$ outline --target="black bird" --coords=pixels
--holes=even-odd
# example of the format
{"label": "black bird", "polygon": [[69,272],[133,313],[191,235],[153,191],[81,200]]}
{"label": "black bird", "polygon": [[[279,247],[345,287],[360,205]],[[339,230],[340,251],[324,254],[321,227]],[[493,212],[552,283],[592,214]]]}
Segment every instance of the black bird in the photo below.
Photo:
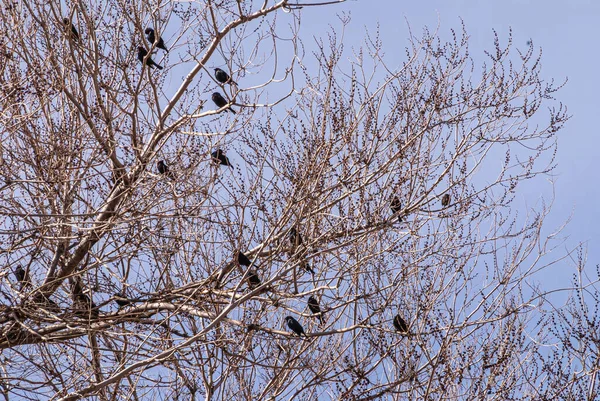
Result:
{"label": "black bird", "polygon": [[295,227],[292,227],[289,232],[288,237],[291,244],[294,248],[298,246],[302,245],[303,241],[301,234],[298,233]]}
{"label": "black bird", "polygon": [[17,282],[23,284],[26,280],[26,272],[21,265],[17,265],[17,266],[14,271],[14,274],[17,280]]}
{"label": "black bird", "polygon": [[401,333],[408,333],[408,326],[407,324],[402,317],[399,314],[395,316],[393,320],[393,324],[396,330],[397,331]]}
{"label": "black bird", "polygon": [[174,175],[169,169],[167,165],[164,161],[165,160],[161,160],[157,162],[157,168],[158,172],[162,175],[166,175],[168,177],[172,179],[174,179]]}
{"label": "black bird", "polygon": [[245,254],[240,251],[239,250],[237,257],[238,263],[241,265],[249,267],[251,265],[251,261]]}
{"label": "black bird", "polygon": [[159,36],[157,42],[156,40],[155,33],[154,29],[150,28],[146,28],[145,33],[147,35],[147,39],[151,44],[155,44],[156,42],[156,47],[164,50],[168,53],[169,52],[165,45],[163,38]]}
{"label": "black bird", "polygon": [[441,202],[442,206],[446,207],[447,206],[450,204],[450,194],[444,194],[442,197]]}
{"label": "black bird", "polygon": [[[292,253],[296,253],[296,249],[303,244],[303,240],[301,234],[297,232],[296,228],[292,227],[288,234],[288,238],[291,244],[292,249]],[[306,260],[302,260],[300,263],[301,267],[308,272],[314,275],[315,273],[314,271]]]}
{"label": "black bird", "polygon": [[312,295],[308,299],[308,307],[311,312],[319,317],[321,324],[323,323],[323,315],[318,302]]}
{"label": "black bird", "polygon": [[211,156],[214,162],[224,166],[232,166],[228,158],[221,149],[217,149],[216,151],[212,152]]}
{"label": "black bird", "polygon": [[88,295],[83,293],[75,295],[73,303],[73,307],[75,314],[81,317],[87,318],[91,317],[97,319],[99,316],[99,312],[98,308]]}
{"label": "black bird", "polygon": [[257,273],[253,271],[249,271],[247,277],[248,283],[250,290],[252,290],[260,286],[261,285],[261,281]]}
{"label": "black bird", "polygon": [[[217,278],[215,288],[220,289],[222,285],[222,282],[226,275],[230,273],[236,265],[235,266],[235,260],[229,263],[222,269]],[[245,254],[240,251],[236,251],[236,257],[238,264],[243,266],[250,267],[251,265],[251,261]],[[260,280],[256,274],[256,273],[251,272],[247,275],[250,285],[251,290],[260,284]]]}
{"label": "black bird", "polygon": [[[396,196],[394,196],[391,202],[390,207],[394,214],[396,214],[400,212],[402,208],[401,205],[401,203],[398,197]],[[402,222],[402,217],[400,216],[398,216],[398,221],[401,222]]]}
{"label": "black bird", "polygon": [[72,285],[72,289],[73,309],[76,315],[86,318],[92,317],[97,319],[99,316],[99,312],[98,308],[90,297],[83,292],[83,289],[79,280],[75,280]]}
{"label": "black bird", "polygon": [[[148,53],[144,47],[140,46],[138,46],[138,52],[137,56],[139,61],[143,63],[144,63],[144,60],[148,54]],[[148,57],[145,63],[147,65],[150,67],[155,67],[162,71],[163,67],[154,62],[151,57]]]}
{"label": "black bird", "polygon": [[79,36],[78,32],[74,26],[70,21],[68,18],[64,18],[63,21],[64,26],[68,36],[74,40],[77,41],[79,40]]}
{"label": "black bird", "polygon": [[214,68],[215,73],[215,77],[217,81],[224,84],[227,83],[237,85],[237,83],[231,79],[231,78],[228,73],[223,70],[219,68]]}
{"label": "black bird", "polygon": [[167,174],[169,170],[168,171],[168,167],[166,164],[163,160],[159,160],[157,164],[157,168],[160,174]]}
{"label": "black bird", "polygon": [[291,316],[286,316],[285,319],[289,328],[296,334],[300,336],[304,335],[306,338],[306,335],[303,328],[299,322],[294,318]]}
{"label": "black bird", "polygon": [[[228,103],[228,101],[218,92],[216,92],[212,94],[212,100],[215,104],[216,106],[220,108],[225,107]],[[226,110],[228,110],[234,114],[236,114],[236,112],[230,107]]]}
{"label": "black bird", "polygon": [[115,301],[118,305],[119,307],[123,307],[131,304],[132,302],[132,300],[131,300],[124,295],[120,293],[117,293],[113,295],[114,302]]}

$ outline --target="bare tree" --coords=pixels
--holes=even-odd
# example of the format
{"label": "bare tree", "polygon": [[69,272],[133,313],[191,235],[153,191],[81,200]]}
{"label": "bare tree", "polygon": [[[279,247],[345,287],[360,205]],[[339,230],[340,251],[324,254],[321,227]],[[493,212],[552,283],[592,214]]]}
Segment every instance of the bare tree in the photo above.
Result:
{"label": "bare tree", "polygon": [[[532,44],[522,53],[496,39],[482,66],[470,59],[465,28],[444,43],[435,31],[412,37],[403,66],[387,66],[380,38],[369,36],[364,47],[348,52],[340,38],[349,21],[344,19],[314,53],[305,53],[298,29],[303,8],[340,2],[207,1],[203,2],[73,2],[69,8],[43,2],[3,3],[1,47],[1,190],[0,378],[5,394],[32,399],[230,399],[234,400],[321,399],[538,399],[544,378],[538,362],[549,355],[527,330],[543,315],[544,295],[529,288],[533,275],[550,265],[553,242],[540,234],[547,207],[519,215],[513,199],[520,185],[554,168],[555,135],[569,116],[552,97],[558,87],[541,80],[539,59]],[[289,315],[303,328],[286,325]],[[145,37],[147,28],[154,29],[152,42]],[[228,75],[214,76],[216,66]]]}

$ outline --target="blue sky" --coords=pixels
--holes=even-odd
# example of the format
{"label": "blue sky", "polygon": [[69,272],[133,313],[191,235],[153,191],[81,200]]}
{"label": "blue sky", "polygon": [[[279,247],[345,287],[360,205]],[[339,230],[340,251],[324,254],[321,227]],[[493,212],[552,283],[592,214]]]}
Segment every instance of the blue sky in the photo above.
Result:
{"label": "blue sky", "polygon": [[[558,166],[547,179],[537,179],[533,184],[520,187],[521,201],[530,207],[541,204],[542,197],[547,203],[551,201],[553,190],[555,197],[551,212],[546,221],[546,233],[550,233],[572,216],[571,221],[561,234],[569,237],[559,252],[575,246],[580,242],[586,243],[588,254],[587,270],[592,271],[599,260],[595,246],[600,238],[600,228],[596,223],[596,201],[599,197],[595,170],[592,166],[598,143],[595,119],[600,107],[600,101],[595,93],[600,86],[600,76],[597,72],[599,57],[597,52],[599,31],[600,2],[579,0],[565,1],[517,0],[501,1],[432,1],[416,2],[392,0],[362,1],[349,1],[326,9],[318,7],[303,9],[302,32],[305,42],[309,42],[307,31],[319,37],[328,30],[328,25],[339,26],[336,14],[349,13],[352,21],[346,35],[346,46],[361,46],[366,28],[374,32],[377,22],[388,60],[394,60],[394,48],[398,49],[398,64],[402,62],[404,46],[408,44],[408,23],[415,36],[419,37],[425,25],[433,31],[439,23],[442,38],[453,28],[460,32],[461,17],[470,36],[470,51],[475,62],[483,61],[482,50],[493,45],[493,28],[497,31],[502,43],[506,43],[511,27],[515,46],[524,50],[530,38],[536,48],[542,48],[542,78],[560,83],[569,78],[566,85],[555,97],[568,107],[568,112],[572,117],[558,137]],[[552,287],[566,286],[572,276],[574,263],[566,262],[553,267],[550,275],[545,275],[544,282]],[[555,182],[552,189],[551,179]]]}

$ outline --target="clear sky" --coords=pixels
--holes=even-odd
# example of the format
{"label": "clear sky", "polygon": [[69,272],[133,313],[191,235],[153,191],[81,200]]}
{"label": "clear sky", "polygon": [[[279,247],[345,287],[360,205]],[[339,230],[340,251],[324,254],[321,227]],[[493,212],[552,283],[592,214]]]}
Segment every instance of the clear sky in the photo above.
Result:
{"label": "clear sky", "polygon": [[[405,47],[408,43],[408,23],[416,37],[420,37],[424,25],[434,31],[439,22],[441,36],[446,37],[452,28],[460,31],[461,17],[470,36],[471,54],[476,63],[483,60],[482,50],[492,48],[494,28],[504,45],[511,27],[515,46],[524,50],[530,38],[536,48],[542,48],[542,77],[547,80],[554,79],[557,83],[569,78],[566,86],[556,94],[556,98],[567,106],[571,119],[558,136],[558,166],[547,180],[537,179],[534,184],[519,187],[521,200],[531,207],[539,205],[542,197],[547,203],[551,201],[553,189],[550,178],[554,180],[555,199],[550,216],[546,221],[546,234],[556,228],[572,215],[572,220],[562,233],[569,236],[566,244],[571,249],[579,242],[586,242],[588,254],[587,270],[591,272],[600,260],[600,252],[595,249],[600,239],[600,228],[596,211],[600,190],[596,184],[598,180],[594,164],[600,143],[596,120],[600,112],[600,99],[596,94],[600,86],[598,39],[600,35],[600,0],[507,0],[503,1],[483,0],[439,0],[417,1],[383,0],[354,0],[328,8],[303,9],[302,32],[306,41],[307,30],[319,37],[328,30],[328,24],[339,26],[335,14],[349,13],[352,19],[350,28],[346,33],[346,46],[359,46],[363,39],[366,27],[374,32],[377,22],[388,60],[392,59],[396,47],[399,63],[403,61]],[[574,264],[565,262],[553,268],[552,273],[544,278],[545,283],[554,287],[565,286],[572,276]]]}

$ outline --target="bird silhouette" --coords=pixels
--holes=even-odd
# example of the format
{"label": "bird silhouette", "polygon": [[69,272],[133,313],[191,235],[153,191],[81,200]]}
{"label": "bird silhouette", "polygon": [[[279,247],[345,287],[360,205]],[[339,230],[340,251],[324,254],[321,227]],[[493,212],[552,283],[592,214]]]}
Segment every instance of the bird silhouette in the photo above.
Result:
{"label": "bird silhouette", "polygon": [[223,84],[228,83],[232,84],[237,85],[237,83],[231,79],[231,78],[228,73],[223,70],[219,68],[214,68],[215,73],[215,77],[217,81]]}
{"label": "bird silhouette", "polygon": [[113,300],[116,302],[119,307],[123,307],[131,304],[132,302],[132,300],[126,297],[124,294],[120,293],[117,293],[113,295]]}
{"label": "bird silhouette", "polygon": [[260,286],[261,285],[261,281],[257,273],[253,271],[249,271],[247,275],[248,285],[249,285],[249,289],[252,290]]}
{"label": "bird silhouette", "polygon": [[[224,268],[222,268],[218,275],[216,279],[216,283],[215,288],[219,290],[222,286],[223,279],[236,267],[235,261],[242,266],[250,267],[252,263],[250,259],[241,251],[237,251],[235,257],[234,261],[227,263]],[[256,286],[260,285],[260,280],[257,274],[251,271],[249,272],[247,277],[249,281],[251,289],[254,288],[252,282],[253,281],[258,284]]]}
{"label": "bird silhouette", "polygon": [[162,175],[165,175],[171,179],[174,179],[174,174],[172,173],[167,165],[164,160],[161,160],[157,162],[157,168],[158,172]]}
{"label": "bird silhouette", "polygon": [[163,38],[159,36],[157,41],[156,38],[154,29],[150,28],[146,28],[145,33],[147,36],[147,40],[152,44],[156,44],[156,47],[165,50],[168,54],[169,50],[166,47]]}
{"label": "bird silhouette", "polygon": [[289,328],[297,335],[300,336],[304,335],[306,338],[306,333],[305,333],[303,328],[299,322],[294,318],[291,316],[286,316],[285,319]]}
{"label": "bird silhouette", "polygon": [[73,308],[75,315],[89,319],[90,317],[95,318],[99,318],[99,311],[97,307],[93,301],[88,295],[83,292],[83,288],[79,278],[73,280],[71,288],[72,292]]}
{"label": "bird silhouette", "polygon": [[303,239],[300,233],[298,233],[296,227],[292,227],[289,232],[288,234],[288,238],[293,248],[294,248],[303,244]]}
{"label": "bird silhouette", "polygon": [[238,262],[240,265],[248,267],[251,266],[251,261],[245,254],[240,251],[239,250],[237,257]]}
{"label": "bird silhouette", "polygon": [[393,322],[393,324],[397,332],[404,333],[404,334],[408,333],[408,326],[407,324],[402,317],[398,314],[394,317]]}
{"label": "bird silhouette", "polygon": [[[225,107],[228,103],[228,101],[218,92],[216,92],[212,94],[212,100],[215,104],[216,106],[220,108]],[[228,109],[231,113],[236,114],[236,113],[230,106]]]}
{"label": "bird silhouette", "polygon": [[441,199],[441,202],[442,206],[446,207],[447,206],[450,204],[450,194],[444,194]]}
{"label": "bird silhouette", "polygon": [[26,280],[26,272],[21,265],[17,265],[14,271],[14,274],[17,280],[17,282],[23,284]]}
{"label": "bird silhouette", "polygon": [[221,149],[218,149],[211,153],[211,156],[214,162],[220,164],[218,165],[228,166],[232,167],[232,166],[228,158]]}
{"label": "bird silhouette", "polygon": [[[148,53],[144,47],[140,46],[138,46],[138,52],[137,56],[139,61],[143,63],[144,63],[144,60],[148,54]],[[151,57],[147,57],[145,64],[150,67],[155,67],[162,71],[163,67],[154,62]]]}
{"label": "bird silhouette", "polygon": [[[396,214],[400,212],[402,208],[401,205],[401,203],[398,197],[396,196],[394,196],[390,204],[390,207],[394,214]],[[399,220],[397,221],[402,222],[402,218],[399,214],[398,219]]]}
{"label": "bird silhouette", "polygon": [[67,35],[75,41],[79,41],[79,36],[78,32],[74,26],[70,21],[68,18],[63,18],[63,23],[65,27],[65,31],[67,32]]}
{"label": "bird silhouette", "polygon": [[323,323],[323,314],[320,308],[319,304],[317,300],[314,296],[310,296],[307,302],[309,310],[315,315],[319,317],[321,324]]}
{"label": "bird silhouette", "polygon": [[[292,249],[291,253],[295,255],[297,250],[303,243],[303,239],[301,235],[297,230],[296,227],[292,227],[288,233],[288,238],[290,242]],[[306,260],[303,255],[298,256],[303,259],[300,262],[300,267],[310,273],[314,275],[315,273],[308,262]]]}

